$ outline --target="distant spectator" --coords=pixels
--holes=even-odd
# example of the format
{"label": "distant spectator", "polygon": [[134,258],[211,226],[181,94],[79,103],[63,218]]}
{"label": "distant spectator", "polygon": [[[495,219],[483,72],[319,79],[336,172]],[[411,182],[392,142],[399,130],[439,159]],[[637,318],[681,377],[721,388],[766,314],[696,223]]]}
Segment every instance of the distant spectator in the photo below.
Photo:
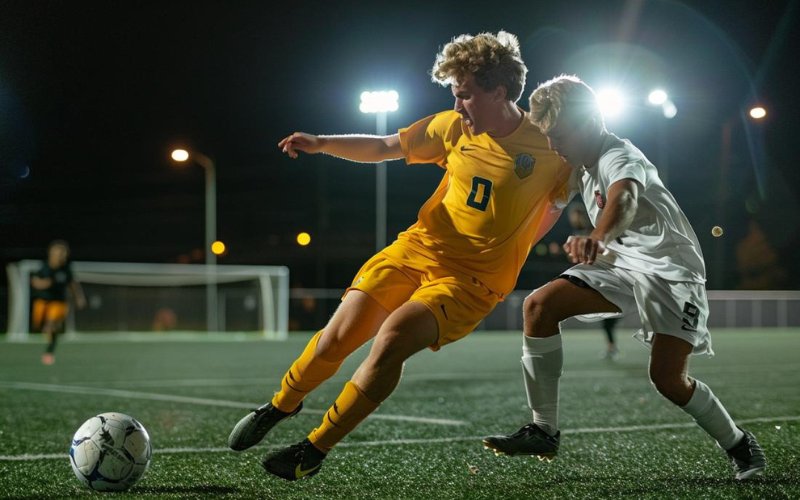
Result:
{"label": "distant spectator", "polygon": [[162,331],[174,330],[177,324],[177,316],[173,309],[166,307],[162,307],[157,310],[154,316],[152,327],[153,331],[161,332]]}
{"label": "distant spectator", "polygon": [[754,220],[749,220],[748,231],[744,238],[736,244],[736,267],[740,278],[736,288],[746,290],[766,290],[790,288],[788,281],[788,273],[782,265],[777,252],[758,223]]}

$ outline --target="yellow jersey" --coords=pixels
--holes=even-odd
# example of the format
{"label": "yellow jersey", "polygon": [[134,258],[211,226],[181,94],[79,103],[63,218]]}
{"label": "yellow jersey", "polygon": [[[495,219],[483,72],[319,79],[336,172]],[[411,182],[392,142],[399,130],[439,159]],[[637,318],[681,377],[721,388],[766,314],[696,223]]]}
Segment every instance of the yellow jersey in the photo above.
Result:
{"label": "yellow jersey", "polygon": [[472,276],[501,297],[513,290],[520,271],[533,245],[551,228],[557,217],[555,201],[566,197],[571,167],[549,148],[545,137],[526,115],[517,129],[506,137],[495,138],[486,133],[473,136],[463,124],[461,115],[454,111],[445,111],[423,119],[399,131],[400,144],[407,163],[435,163],[446,171],[436,190],[420,209],[417,222],[398,235],[397,244],[435,258],[441,264]]}

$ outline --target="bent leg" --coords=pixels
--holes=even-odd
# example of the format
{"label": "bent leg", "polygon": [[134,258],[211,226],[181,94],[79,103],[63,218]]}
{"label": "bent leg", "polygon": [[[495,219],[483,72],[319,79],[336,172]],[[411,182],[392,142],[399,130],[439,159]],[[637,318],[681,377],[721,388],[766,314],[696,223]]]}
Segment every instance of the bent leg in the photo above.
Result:
{"label": "bent leg", "polygon": [[688,377],[688,360],[693,348],[691,344],[680,338],[664,334],[654,334],[649,371],[650,378],[658,392],[692,416],[698,424],[702,428],[717,441],[722,448],[728,450],[741,441],[744,435],[737,427],[728,413],[710,389],[703,382]]}
{"label": "bent leg", "polygon": [[58,323],[50,320],[47,320],[44,325],[42,331],[48,341],[48,345],[46,349],[46,353],[54,353],[56,345],[58,332],[59,332],[60,328]]}
{"label": "bent leg", "polygon": [[42,329],[42,332],[47,342],[47,346],[41,357],[41,362],[46,365],[51,365],[55,363],[54,351],[56,347],[58,331],[58,325],[50,320],[46,320]]}
{"label": "bent leg", "polygon": [[66,303],[58,301],[47,301],[42,312],[44,320],[44,324],[42,328],[42,332],[47,340],[48,344],[45,351],[42,356],[42,362],[47,365],[52,365],[55,361],[54,354],[56,347],[58,335],[63,329],[68,310]]}
{"label": "bent leg", "polygon": [[301,355],[291,366],[282,379],[280,391],[276,393],[272,399],[272,405],[284,412],[293,412],[307,394],[333,375],[348,355],[372,338],[389,313],[366,293],[358,290],[350,290],[326,327],[315,335],[309,342]]}
{"label": "bent leg", "polygon": [[608,300],[601,294],[587,285],[579,285],[576,278],[567,279],[557,278],[531,293],[525,300],[523,305],[524,333],[526,337],[535,337],[542,338],[559,334],[559,323],[567,318],[587,314],[610,312],[620,312],[619,308]]}
{"label": "bent leg", "polygon": [[435,317],[425,305],[415,302],[407,302],[390,315],[380,330],[369,354],[323,418],[322,424],[309,434],[308,438],[315,447],[325,452],[329,451],[371,413],[393,392],[400,380],[404,361],[417,352],[435,343],[438,338],[438,325]]}
{"label": "bent leg", "polygon": [[659,334],[655,334],[652,346],[649,369],[650,380],[660,394],[675,404],[682,407],[688,403],[693,393],[693,385],[688,375],[688,362],[693,346],[684,340],[674,336]]}
{"label": "bent leg", "polygon": [[31,332],[42,332],[45,317],[46,307],[47,302],[42,299],[35,299],[33,303],[31,314]]}
{"label": "bent leg", "polygon": [[558,429],[558,404],[559,382],[563,366],[563,354],[559,323],[567,318],[578,315],[602,312],[619,312],[618,308],[602,296],[599,292],[566,279],[558,278],[535,291],[525,299],[523,312],[524,320],[523,354],[522,359],[523,375],[529,406],[532,412],[534,424],[551,436],[555,435]]}

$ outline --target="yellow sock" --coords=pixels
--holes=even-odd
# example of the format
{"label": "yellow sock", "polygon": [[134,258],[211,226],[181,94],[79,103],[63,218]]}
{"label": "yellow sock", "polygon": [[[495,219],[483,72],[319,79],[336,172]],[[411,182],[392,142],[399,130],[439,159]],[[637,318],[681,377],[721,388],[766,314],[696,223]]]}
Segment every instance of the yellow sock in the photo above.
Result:
{"label": "yellow sock", "polygon": [[332,406],[326,413],[320,426],[312,431],[307,437],[314,446],[326,453],[348,434],[363,420],[376,409],[380,404],[369,399],[354,382],[348,381]]}
{"label": "yellow sock", "polygon": [[315,352],[322,330],[320,330],[308,343],[302,354],[291,366],[284,376],[281,383],[281,390],[272,397],[272,405],[284,412],[291,412],[296,408],[309,392],[336,373],[343,361],[329,362],[315,356]]}

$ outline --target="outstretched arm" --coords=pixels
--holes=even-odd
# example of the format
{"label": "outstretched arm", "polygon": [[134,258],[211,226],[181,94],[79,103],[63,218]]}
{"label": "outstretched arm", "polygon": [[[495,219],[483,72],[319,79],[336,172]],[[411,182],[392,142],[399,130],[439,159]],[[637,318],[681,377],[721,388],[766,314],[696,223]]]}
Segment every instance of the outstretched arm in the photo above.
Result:
{"label": "outstretched arm", "polygon": [[622,179],[609,186],[606,206],[597,222],[596,226],[589,236],[570,236],[564,245],[564,249],[572,263],[580,263],[591,264],[595,261],[597,254],[603,252],[607,243],[619,237],[629,227],[637,211],[638,203],[639,184],[634,179]]}
{"label": "outstretched arm", "polygon": [[299,151],[310,154],[323,153],[358,162],[370,162],[374,163],[401,158],[403,155],[398,134],[386,136],[352,135],[318,136],[299,132],[295,132],[279,142],[278,147],[291,158],[297,158]]}

